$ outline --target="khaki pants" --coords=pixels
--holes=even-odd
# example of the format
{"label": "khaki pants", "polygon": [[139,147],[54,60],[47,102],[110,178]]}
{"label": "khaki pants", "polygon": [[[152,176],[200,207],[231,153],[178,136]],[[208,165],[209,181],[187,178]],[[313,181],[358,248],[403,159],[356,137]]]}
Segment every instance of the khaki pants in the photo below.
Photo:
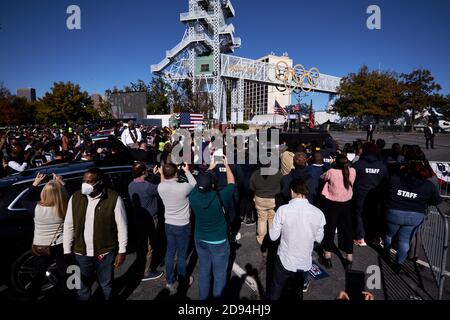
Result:
{"label": "khaki pants", "polygon": [[264,240],[264,239],[267,234],[267,222],[269,225],[269,231],[272,226],[275,214],[275,198],[260,198],[255,195],[255,205],[257,212],[258,216],[257,225],[257,241],[261,246]]}

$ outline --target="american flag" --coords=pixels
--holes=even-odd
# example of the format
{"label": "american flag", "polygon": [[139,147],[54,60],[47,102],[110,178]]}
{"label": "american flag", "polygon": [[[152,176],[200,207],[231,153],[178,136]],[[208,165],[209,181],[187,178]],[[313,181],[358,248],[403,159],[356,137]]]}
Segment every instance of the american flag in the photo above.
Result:
{"label": "american flag", "polygon": [[180,113],[180,128],[185,129],[193,130],[199,125],[203,124],[204,119],[204,115],[202,114],[188,113]]}
{"label": "american flag", "polygon": [[275,114],[282,115],[286,117],[288,115],[286,110],[280,106],[280,105],[276,99],[275,104],[274,110]]}

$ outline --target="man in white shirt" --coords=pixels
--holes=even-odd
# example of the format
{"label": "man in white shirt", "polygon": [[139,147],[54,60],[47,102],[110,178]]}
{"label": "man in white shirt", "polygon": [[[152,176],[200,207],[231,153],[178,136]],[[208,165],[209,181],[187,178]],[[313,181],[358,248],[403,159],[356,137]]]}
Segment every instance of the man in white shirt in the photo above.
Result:
{"label": "man in white shirt", "polygon": [[135,127],[135,125],[134,121],[129,121],[128,124],[128,128],[123,131],[121,136],[121,140],[124,145],[129,147],[135,149],[139,148],[139,143],[142,139],[142,135],[139,129]]}
{"label": "man in white shirt", "polygon": [[315,242],[319,243],[323,240],[324,234],[325,217],[322,211],[310,204],[307,199],[308,193],[308,189],[304,181],[300,179],[295,179],[290,185],[291,194],[292,200],[286,205],[279,208],[275,216],[272,227],[269,232],[271,240],[275,241],[282,236],[278,250],[273,273],[272,284],[269,296],[271,300],[279,300],[285,290],[286,284],[292,283],[295,290],[296,295],[300,294],[299,299],[303,298],[302,290],[304,279],[304,273],[309,271],[312,266],[312,253]]}
{"label": "man in white shirt", "polygon": [[82,190],[74,193],[69,201],[64,226],[63,243],[65,256],[74,253],[81,270],[82,280],[79,296],[80,300],[88,300],[91,296],[91,287],[96,275],[106,301],[111,299],[112,285],[114,277],[114,268],[120,267],[125,260],[128,240],[127,225],[127,218],[123,200],[116,192],[103,186],[103,172],[97,168],[91,168],[84,175],[83,179]]}

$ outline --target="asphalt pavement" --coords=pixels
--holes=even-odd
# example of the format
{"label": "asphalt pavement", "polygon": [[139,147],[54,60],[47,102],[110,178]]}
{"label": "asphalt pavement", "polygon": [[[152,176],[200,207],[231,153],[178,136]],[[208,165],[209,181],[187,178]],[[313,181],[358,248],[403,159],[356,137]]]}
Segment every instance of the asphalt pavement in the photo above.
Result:
{"label": "asphalt pavement", "polygon": [[[355,247],[353,269],[365,272],[367,279],[371,279],[367,290],[374,294],[376,300],[433,300],[437,298],[438,294],[436,283],[427,264],[427,260],[423,252],[419,252],[419,261],[415,263],[408,261],[405,268],[406,272],[399,275],[394,272],[388,262],[382,258],[375,247]],[[273,257],[273,252],[266,255],[262,253],[256,241],[256,225],[250,226],[242,225],[240,231],[242,237],[233,251],[235,256],[230,267],[230,278],[225,295],[227,300],[255,300],[264,299],[267,291],[268,271]],[[188,272],[193,278],[193,284],[185,291],[173,296],[169,296],[169,291],[165,288],[166,280],[164,276],[156,280],[141,282],[139,277],[135,254],[128,255],[125,264],[117,270],[114,283],[119,299],[138,300],[177,300],[181,299],[198,300],[198,263],[195,250],[191,250],[188,261]],[[322,279],[313,279],[308,290],[304,295],[304,300],[334,300],[339,291],[345,290],[345,273],[344,268],[337,255],[333,254],[332,258],[333,264],[333,269],[325,269],[318,264],[326,273]],[[424,150],[429,160],[436,161],[450,161],[450,135],[437,135],[435,144],[436,150]],[[419,134],[391,133],[375,133],[374,138],[385,138],[388,147],[395,142],[402,144],[415,144],[424,145],[423,135]],[[365,132],[335,132],[331,135],[341,144],[353,141],[357,139],[365,139]],[[14,300],[20,298],[4,284],[0,286],[0,299]],[[444,299],[450,299],[450,283],[448,277],[450,273],[446,272],[446,284],[444,290]],[[447,202],[439,206],[444,213],[450,214],[450,206]],[[312,259],[317,262],[318,257],[315,251]],[[450,265],[450,260],[447,256],[447,270]],[[162,265],[159,270],[165,271]]]}

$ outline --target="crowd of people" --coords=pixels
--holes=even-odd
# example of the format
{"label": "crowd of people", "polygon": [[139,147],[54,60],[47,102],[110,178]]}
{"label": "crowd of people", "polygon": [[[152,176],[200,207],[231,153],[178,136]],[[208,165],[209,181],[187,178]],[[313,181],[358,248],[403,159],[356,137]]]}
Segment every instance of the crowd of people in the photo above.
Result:
{"label": "crowd of people", "polygon": [[[167,290],[173,295],[192,286],[193,279],[187,270],[189,243],[193,242],[198,258],[199,270],[198,274],[199,296],[201,300],[222,298],[228,282],[232,247],[239,241],[241,224],[256,225],[255,240],[267,260],[271,248],[276,251],[273,267],[268,274],[267,299],[277,300],[286,297],[302,298],[302,293],[308,282],[307,272],[312,268],[312,254],[315,249],[324,268],[333,268],[332,254],[339,255],[346,270],[352,270],[354,246],[376,246],[387,258],[393,245],[398,251],[392,266],[399,273],[408,255],[414,259],[410,244],[429,207],[440,203],[437,180],[421,148],[417,146],[393,144],[390,149],[382,139],[372,142],[357,141],[340,146],[330,137],[322,144],[316,143],[288,145],[284,142],[279,146],[280,164],[277,174],[267,175],[263,169],[271,164],[228,164],[226,147],[216,153],[210,164],[205,166],[175,165],[171,158],[172,148],[179,142],[171,140],[172,130],[139,126],[131,122],[126,126],[119,126],[109,133],[122,138],[107,145],[99,146],[89,128],[22,128],[2,133],[0,144],[5,176],[31,168],[75,160],[86,161],[93,160],[116,164],[120,162],[131,164],[133,180],[127,188],[138,224],[139,251],[145,258],[141,281],[159,279],[165,272]],[[94,166],[84,174],[81,190],[69,196],[64,188],[64,181],[56,175],[38,192],[44,178],[40,173],[24,198],[24,205],[35,218],[33,249],[35,257],[35,275],[32,287],[37,290],[47,267],[54,259],[61,270],[75,259],[81,270],[83,284],[77,296],[84,301],[90,299],[92,282],[97,279],[106,300],[113,296],[114,269],[123,264],[126,258],[128,241],[127,216],[123,198],[104,183],[102,171]]]}
{"label": "crowd of people", "polygon": [[149,163],[156,161],[157,154],[165,160],[170,152],[170,145],[165,143],[170,141],[172,130],[168,128],[138,126],[133,122],[125,123],[119,122],[113,126],[95,124],[84,126],[72,126],[66,125],[62,127],[56,126],[52,127],[46,126],[20,126],[0,129],[0,159],[2,163],[0,170],[0,177],[16,174],[32,168],[46,167],[52,165],[74,161],[93,161],[108,165],[132,164],[136,159]]}

